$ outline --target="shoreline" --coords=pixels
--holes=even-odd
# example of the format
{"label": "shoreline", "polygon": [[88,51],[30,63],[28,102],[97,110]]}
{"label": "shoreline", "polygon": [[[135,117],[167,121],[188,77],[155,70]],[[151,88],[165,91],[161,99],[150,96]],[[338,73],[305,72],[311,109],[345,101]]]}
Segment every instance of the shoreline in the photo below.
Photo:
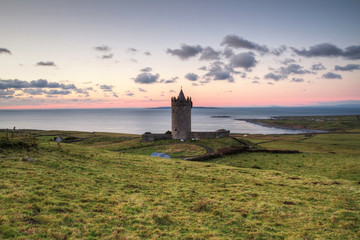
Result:
{"label": "shoreline", "polygon": [[303,131],[300,133],[290,133],[290,134],[315,133],[329,133],[329,131],[312,129],[301,128],[291,127],[286,127],[276,126],[269,124],[261,122],[258,121],[261,120],[265,120],[263,119],[233,119],[239,121],[243,121],[261,126],[263,127],[272,128],[286,130],[299,131]]}

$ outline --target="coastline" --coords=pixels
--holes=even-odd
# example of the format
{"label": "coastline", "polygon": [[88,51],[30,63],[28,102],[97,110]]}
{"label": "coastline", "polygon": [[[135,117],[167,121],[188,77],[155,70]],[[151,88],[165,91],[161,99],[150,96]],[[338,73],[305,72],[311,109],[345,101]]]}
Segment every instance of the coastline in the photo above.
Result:
{"label": "coastline", "polygon": [[263,119],[233,119],[239,121],[243,121],[261,126],[263,127],[272,128],[285,130],[300,131],[303,133],[291,133],[293,134],[312,133],[328,133],[329,131],[313,129],[309,129],[297,127],[288,127],[278,126],[266,123],[260,122],[260,120],[265,120]]}

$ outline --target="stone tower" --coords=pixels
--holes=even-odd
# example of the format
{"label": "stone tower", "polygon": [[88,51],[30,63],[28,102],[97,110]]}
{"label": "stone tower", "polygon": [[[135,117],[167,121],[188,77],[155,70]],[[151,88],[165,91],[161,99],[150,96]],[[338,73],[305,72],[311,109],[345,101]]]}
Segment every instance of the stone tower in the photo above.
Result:
{"label": "stone tower", "polygon": [[171,99],[172,115],[172,138],[175,139],[183,139],[185,140],[190,138],[191,132],[191,116],[192,100],[188,96],[186,99],[183,92],[181,88],[181,90],[178,97],[172,97]]}

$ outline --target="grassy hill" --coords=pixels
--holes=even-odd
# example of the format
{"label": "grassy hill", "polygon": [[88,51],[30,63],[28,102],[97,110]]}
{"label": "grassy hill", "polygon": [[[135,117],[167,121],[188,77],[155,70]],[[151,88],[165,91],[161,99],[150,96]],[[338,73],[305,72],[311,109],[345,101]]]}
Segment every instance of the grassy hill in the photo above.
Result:
{"label": "grassy hill", "polygon": [[[142,144],[138,136],[121,134],[48,131],[31,131],[29,136],[18,136],[5,140],[5,133],[0,133],[0,239],[356,239],[360,237],[360,173],[360,145],[357,133],[333,135],[274,135],[270,136],[250,135],[245,138],[237,136],[241,140],[250,142],[257,148],[302,150],[300,154],[245,153],[225,156],[204,162],[183,161],[180,157],[197,155],[206,153],[205,146],[216,151],[222,148],[242,144],[232,138],[205,140],[181,143],[173,140]],[[153,151],[162,151],[171,155],[173,159],[165,159],[148,156]],[[59,147],[53,140],[59,134],[70,143],[61,143]]]}

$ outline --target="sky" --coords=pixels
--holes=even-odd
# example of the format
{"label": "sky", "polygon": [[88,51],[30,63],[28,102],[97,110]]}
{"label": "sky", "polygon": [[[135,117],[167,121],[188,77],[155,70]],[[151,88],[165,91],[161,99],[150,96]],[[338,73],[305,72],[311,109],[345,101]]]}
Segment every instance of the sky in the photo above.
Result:
{"label": "sky", "polygon": [[360,105],[360,0],[271,0],[120,0],[0,0],[0,109],[55,108],[107,108],[130,107],[158,107],[169,106],[171,97],[177,95],[182,87],[186,96],[192,97],[194,106],[223,107],[280,106],[311,106],[356,103]]}

